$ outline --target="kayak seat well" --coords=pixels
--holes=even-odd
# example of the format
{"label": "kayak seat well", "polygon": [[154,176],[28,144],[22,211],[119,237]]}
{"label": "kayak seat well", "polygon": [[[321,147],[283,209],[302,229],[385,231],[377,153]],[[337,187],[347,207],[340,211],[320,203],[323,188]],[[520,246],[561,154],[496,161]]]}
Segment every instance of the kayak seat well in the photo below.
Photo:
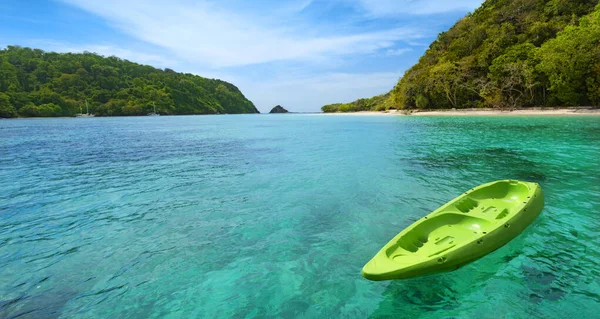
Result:
{"label": "kayak seat well", "polygon": [[504,208],[506,209],[504,209],[496,216],[496,220],[502,219],[506,217],[509,213],[508,209]]}
{"label": "kayak seat well", "polygon": [[[469,194],[467,198],[477,202],[482,211],[472,211],[473,215],[474,214],[491,221],[498,221],[506,218],[518,212],[515,204],[529,201],[529,187],[525,184],[513,181],[501,181],[484,188],[479,189]],[[454,205],[458,208],[465,198]]]}
{"label": "kayak seat well", "polygon": [[501,181],[484,188],[479,189],[469,194],[469,198],[479,201],[492,199],[505,201],[512,202],[516,201],[521,202],[526,200],[529,192],[529,187],[525,184],[512,181]]}
{"label": "kayak seat well", "polygon": [[479,205],[478,201],[475,200],[469,197],[466,197],[461,200],[455,204],[455,207],[460,211],[464,213],[468,213],[469,212],[475,208],[477,208]]}
{"label": "kayak seat well", "polygon": [[462,214],[457,212],[447,212],[424,221],[417,225],[403,236],[385,252],[393,261],[402,262],[401,256],[410,255],[418,255],[424,257],[431,257],[466,242],[473,240],[481,234],[491,228],[492,223],[485,219]]}

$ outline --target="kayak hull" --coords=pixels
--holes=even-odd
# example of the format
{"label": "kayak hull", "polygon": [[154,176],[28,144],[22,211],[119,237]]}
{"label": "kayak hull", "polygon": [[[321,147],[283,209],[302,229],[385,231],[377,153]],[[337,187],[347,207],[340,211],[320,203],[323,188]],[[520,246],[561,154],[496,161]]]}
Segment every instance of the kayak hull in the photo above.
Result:
{"label": "kayak hull", "polygon": [[542,211],[544,204],[544,196],[539,184],[518,181],[504,180],[481,185],[468,191],[406,228],[381,249],[364,267],[362,271],[363,277],[374,281],[412,278],[440,272],[455,270],[490,253],[506,244],[526,229]]}

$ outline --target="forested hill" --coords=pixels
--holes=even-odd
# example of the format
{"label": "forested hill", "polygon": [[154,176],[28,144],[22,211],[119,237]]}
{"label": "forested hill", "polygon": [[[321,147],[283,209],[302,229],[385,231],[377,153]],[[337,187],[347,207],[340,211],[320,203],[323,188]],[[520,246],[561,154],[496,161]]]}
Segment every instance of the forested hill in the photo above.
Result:
{"label": "forested hill", "polygon": [[600,7],[597,0],[488,0],[479,9],[460,20],[448,31],[440,34],[416,65],[409,69],[384,100],[380,96],[351,103],[323,106],[325,112],[371,110],[390,108],[446,108],[501,107],[508,108],[538,106],[583,106],[600,105]]}
{"label": "forested hill", "polygon": [[245,97],[236,86],[220,80],[203,78],[195,75],[178,73],[169,69],[162,70],[113,57],[104,57],[91,53],[75,54],[69,53],[61,54],[34,49],[10,46],[0,51],[0,117],[71,116],[86,110],[86,101],[92,114],[99,116],[144,115],[152,112],[155,106],[157,113],[176,115],[192,114],[259,113],[254,104]]}

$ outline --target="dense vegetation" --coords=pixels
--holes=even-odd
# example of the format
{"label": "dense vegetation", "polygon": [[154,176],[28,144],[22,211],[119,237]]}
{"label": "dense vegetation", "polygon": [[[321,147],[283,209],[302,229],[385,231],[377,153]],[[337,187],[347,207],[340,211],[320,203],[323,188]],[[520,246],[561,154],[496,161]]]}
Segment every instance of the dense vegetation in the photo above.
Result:
{"label": "dense vegetation", "polygon": [[71,116],[86,110],[86,100],[92,114],[99,116],[135,115],[145,115],[152,112],[155,106],[157,113],[178,115],[189,114],[249,113],[259,113],[252,102],[246,99],[236,86],[223,81],[205,78],[190,74],[177,73],[169,69],[162,70],[113,57],[106,58],[93,53],[73,54],[60,54],[34,49],[11,46],[0,51],[0,117],[63,116]]}
{"label": "dense vegetation", "polygon": [[488,0],[479,9],[463,18],[448,31],[440,34],[416,65],[407,71],[385,100],[377,97],[347,104],[328,105],[323,107],[324,112],[339,111],[375,110],[394,108],[446,108],[497,107],[510,108],[534,106],[569,106],[600,105],[600,6],[596,0]]}
{"label": "dense vegetation", "polygon": [[380,111],[388,109],[394,107],[391,103],[390,94],[386,94],[380,95],[370,98],[366,98],[360,99],[356,101],[348,103],[341,103],[326,105],[322,107],[322,111],[327,113],[334,112],[354,112],[372,110],[376,111]]}

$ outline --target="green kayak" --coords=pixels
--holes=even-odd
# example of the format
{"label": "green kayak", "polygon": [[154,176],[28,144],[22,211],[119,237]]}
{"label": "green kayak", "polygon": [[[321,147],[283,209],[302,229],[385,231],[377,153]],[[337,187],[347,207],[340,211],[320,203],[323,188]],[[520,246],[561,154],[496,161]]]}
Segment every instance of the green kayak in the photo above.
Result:
{"label": "green kayak", "polygon": [[522,232],[542,211],[544,204],[544,197],[540,186],[536,183],[505,180],[482,185],[468,191],[406,228],[381,249],[363,268],[362,275],[369,280],[385,280],[402,279],[455,270],[503,246]]}

